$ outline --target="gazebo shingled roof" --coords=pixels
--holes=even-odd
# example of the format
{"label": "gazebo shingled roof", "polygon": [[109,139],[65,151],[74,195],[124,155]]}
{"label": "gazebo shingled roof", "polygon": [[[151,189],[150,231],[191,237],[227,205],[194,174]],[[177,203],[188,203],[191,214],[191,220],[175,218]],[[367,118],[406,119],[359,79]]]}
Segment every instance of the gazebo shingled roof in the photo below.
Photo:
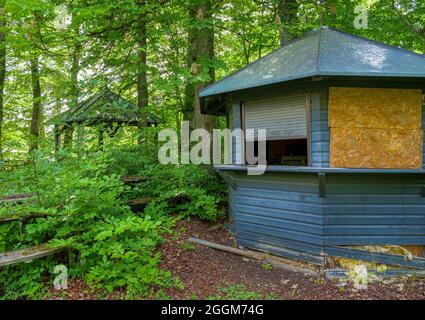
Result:
{"label": "gazebo shingled roof", "polygon": [[[104,123],[115,123],[133,126],[137,125],[141,120],[138,110],[136,105],[125,99],[119,95],[114,93],[107,89],[104,89],[95,94],[78,104],[73,108],[64,112],[53,118],[48,122],[49,124],[60,125],[70,125],[77,124],[94,125]],[[160,123],[159,119],[152,115],[149,115],[148,122],[149,125],[156,125]]]}

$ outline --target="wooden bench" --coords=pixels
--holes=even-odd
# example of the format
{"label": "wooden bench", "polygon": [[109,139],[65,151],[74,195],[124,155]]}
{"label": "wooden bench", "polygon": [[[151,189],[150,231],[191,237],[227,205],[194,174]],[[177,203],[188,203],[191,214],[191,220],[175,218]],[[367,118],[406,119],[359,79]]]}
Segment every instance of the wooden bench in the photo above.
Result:
{"label": "wooden bench", "polygon": [[30,248],[27,248],[15,251],[8,252],[4,253],[0,253],[0,267],[4,266],[11,265],[23,262],[29,262],[33,260],[51,255],[58,252],[64,248],[51,248],[53,249],[47,248],[46,244],[41,245]]}

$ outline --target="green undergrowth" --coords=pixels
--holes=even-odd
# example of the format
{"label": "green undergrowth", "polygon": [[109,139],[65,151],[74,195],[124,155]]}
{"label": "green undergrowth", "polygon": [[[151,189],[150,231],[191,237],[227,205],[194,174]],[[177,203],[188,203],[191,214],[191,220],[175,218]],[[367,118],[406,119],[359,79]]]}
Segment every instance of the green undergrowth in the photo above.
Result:
{"label": "green undergrowth", "polygon": [[258,292],[248,290],[244,285],[240,284],[238,285],[232,285],[225,287],[221,288],[218,294],[207,297],[207,300],[265,300],[274,300],[277,298],[272,294],[262,294]]}
{"label": "green undergrowth", "polygon": [[[222,216],[224,212],[221,205],[224,199],[223,185],[204,168],[193,166],[162,166],[136,150],[114,150],[81,155],[62,153],[60,162],[41,152],[34,155],[30,165],[11,171],[0,170],[0,196],[21,193],[35,193],[33,197],[21,203],[0,203],[0,218],[14,217],[19,220],[0,224],[0,253],[45,244],[50,248],[62,248],[58,254],[29,262],[0,268],[0,298],[5,299],[35,299],[47,297],[47,287],[52,286],[55,278],[54,267],[63,263],[68,269],[70,279],[82,279],[93,289],[108,292],[124,288],[126,292],[126,298],[153,298],[163,296],[163,291],[177,282],[170,273],[159,268],[160,256],[158,245],[163,242],[163,235],[172,231],[176,218],[193,216],[212,221]],[[126,200],[142,197],[150,198],[150,202],[144,210],[135,215],[126,204]],[[124,185],[120,178],[124,175],[147,176],[147,180],[132,187]]]}

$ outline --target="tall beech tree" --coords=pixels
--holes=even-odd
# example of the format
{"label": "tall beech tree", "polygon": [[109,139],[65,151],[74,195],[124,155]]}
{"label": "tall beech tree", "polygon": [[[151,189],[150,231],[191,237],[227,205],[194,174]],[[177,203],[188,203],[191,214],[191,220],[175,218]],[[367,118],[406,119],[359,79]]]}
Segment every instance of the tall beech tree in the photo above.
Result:
{"label": "tall beech tree", "polygon": [[278,10],[278,14],[281,25],[280,30],[280,45],[282,46],[288,42],[293,39],[294,35],[292,30],[296,27],[296,22],[297,12],[299,4],[298,4],[297,0],[279,0]]}
{"label": "tall beech tree", "polygon": [[140,123],[139,127],[147,127],[147,118],[146,107],[148,106],[149,102],[148,82],[147,75],[147,17],[146,1],[142,0],[138,0],[138,6],[141,12],[138,17],[137,26],[137,46],[138,58],[137,81],[137,101],[139,112],[142,117],[142,123]]}
{"label": "tall beech tree", "polygon": [[210,131],[216,126],[216,117],[201,114],[199,100],[199,91],[208,84],[215,81],[215,71],[212,65],[214,57],[214,28],[212,10],[212,2],[209,0],[191,0],[188,5],[189,20],[188,25],[188,48],[187,52],[186,65],[190,72],[190,76],[186,84],[185,91],[185,97],[183,111],[184,120],[191,121],[191,128],[204,128]]}
{"label": "tall beech tree", "polygon": [[6,73],[6,38],[4,28],[6,27],[5,8],[5,0],[0,0],[0,160],[4,159],[3,158],[3,134],[2,130],[3,126],[4,110],[4,93]]}
{"label": "tall beech tree", "polygon": [[39,61],[39,57],[35,57],[30,60],[31,77],[32,89],[33,98],[32,96],[32,112],[30,128],[30,152],[38,149],[39,144],[40,130],[42,118],[42,110],[41,91],[40,76]]}
{"label": "tall beech tree", "polygon": [[[69,108],[73,108],[79,101],[80,89],[78,83],[78,76],[80,69],[80,64],[82,49],[81,43],[79,39],[80,31],[80,27],[79,23],[75,21],[75,16],[73,16],[73,29],[74,33],[73,35],[75,39],[73,45],[71,58],[72,60],[70,72],[70,104]],[[66,147],[70,147],[72,142],[74,130],[74,126],[68,126],[65,128],[63,146]]]}

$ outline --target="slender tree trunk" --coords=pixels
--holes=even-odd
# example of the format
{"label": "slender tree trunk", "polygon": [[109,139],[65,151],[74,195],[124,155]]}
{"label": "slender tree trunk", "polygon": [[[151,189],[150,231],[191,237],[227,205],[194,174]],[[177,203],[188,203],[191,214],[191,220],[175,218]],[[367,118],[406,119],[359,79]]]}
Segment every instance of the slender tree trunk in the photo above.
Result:
{"label": "slender tree trunk", "polygon": [[291,25],[295,22],[298,6],[297,0],[280,0],[278,8],[278,13],[281,25],[280,32],[280,43],[282,47],[284,45],[293,39],[293,35],[287,27]]}
{"label": "slender tree trunk", "polygon": [[425,55],[425,32],[423,36],[423,40],[424,48],[423,55]]}
{"label": "slender tree trunk", "polygon": [[33,101],[33,105],[31,122],[30,131],[30,152],[34,150],[38,149],[39,140],[40,132],[40,123],[42,116],[41,91],[40,80],[39,65],[39,61],[38,57],[31,59],[31,77],[32,81]]}
{"label": "slender tree trunk", "polygon": [[[140,130],[141,129],[147,126],[148,115],[146,111],[149,101],[149,96],[147,74],[147,18],[146,13],[142,13],[139,18],[138,23],[137,43],[138,55],[137,87],[138,105],[138,109],[141,119],[138,126]],[[139,1],[139,6],[145,6],[145,1]],[[139,137],[139,145],[141,142],[141,137]]]}
{"label": "slender tree trunk", "polygon": [[[71,99],[70,108],[74,107],[78,104],[79,100],[79,95],[78,76],[80,68],[80,59],[82,47],[78,39],[77,38],[72,56],[72,62],[70,78],[70,88],[71,92],[70,93]],[[64,134],[64,138],[63,145],[65,149],[71,146],[74,132],[74,126],[66,126]],[[76,37],[78,37],[80,33],[79,30],[79,24],[75,28]]]}
{"label": "slender tree trunk", "polygon": [[[189,27],[188,34],[188,48],[186,62],[187,66],[190,70],[191,77],[195,77],[201,74],[203,68],[202,64],[211,64],[212,59],[214,59],[214,29],[212,25],[207,25],[204,21],[211,21],[212,15],[212,8],[210,0],[202,0],[200,1],[189,3],[189,18],[197,24],[197,27]],[[208,84],[215,81],[215,71],[213,67],[209,66],[208,72],[211,80],[207,83],[193,83],[190,78],[186,85],[185,90],[185,98],[183,110],[184,120],[191,121],[191,128],[204,128],[210,131],[216,126],[216,117],[208,115],[201,114],[199,99],[199,91]]]}
{"label": "slender tree trunk", "polygon": [[[6,71],[6,44],[5,33],[0,30],[0,160],[4,159],[3,158],[3,131],[2,133],[4,114],[4,90]],[[6,23],[5,24],[4,10],[5,0],[0,0],[0,28],[4,28]]]}

